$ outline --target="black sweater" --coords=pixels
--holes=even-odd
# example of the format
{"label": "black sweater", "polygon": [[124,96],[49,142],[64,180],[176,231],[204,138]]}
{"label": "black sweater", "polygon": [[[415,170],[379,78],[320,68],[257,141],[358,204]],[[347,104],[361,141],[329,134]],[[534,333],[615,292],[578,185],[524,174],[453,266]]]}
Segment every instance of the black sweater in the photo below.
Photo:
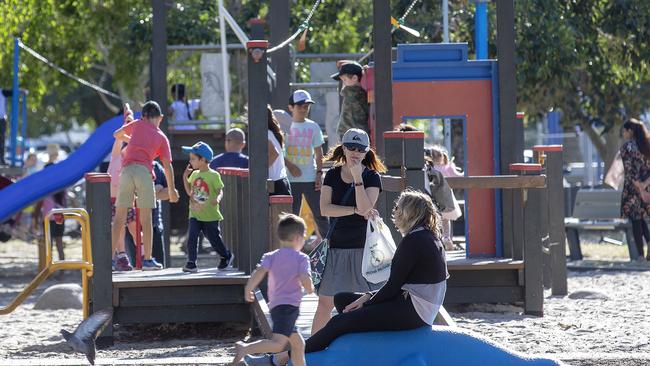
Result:
{"label": "black sweater", "polygon": [[430,230],[419,230],[411,233],[405,236],[399,244],[393,257],[389,279],[364,305],[371,305],[389,300],[402,293],[401,287],[405,284],[435,284],[447,279],[449,275],[448,276],[445,253],[441,241]]}

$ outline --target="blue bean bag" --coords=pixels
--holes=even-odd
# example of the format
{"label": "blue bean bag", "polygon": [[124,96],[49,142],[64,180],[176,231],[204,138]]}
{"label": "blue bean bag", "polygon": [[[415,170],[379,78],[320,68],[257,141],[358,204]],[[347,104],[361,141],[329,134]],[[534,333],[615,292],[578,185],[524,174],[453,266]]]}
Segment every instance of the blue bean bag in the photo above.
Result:
{"label": "blue bean bag", "polygon": [[407,331],[355,333],[342,336],[336,339],[326,350],[305,355],[308,366],[358,366],[362,365],[383,366],[396,366],[400,365],[417,366],[474,366],[557,366],[563,364],[554,360],[538,358],[531,358],[506,349],[492,342],[485,338],[461,329],[442,326],[433,326]]}

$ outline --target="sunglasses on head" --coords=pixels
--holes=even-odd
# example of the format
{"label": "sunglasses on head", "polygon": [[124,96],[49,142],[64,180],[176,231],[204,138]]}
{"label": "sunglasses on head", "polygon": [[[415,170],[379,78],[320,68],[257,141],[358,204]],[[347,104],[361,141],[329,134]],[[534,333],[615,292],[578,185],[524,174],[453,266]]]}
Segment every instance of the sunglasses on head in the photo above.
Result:
{"label": "sunglasses on head", "polygon": [[358,152],[363,153],[367,152],[367,148],[363,147],[352,146],[348,145],[344,145],[346,149],[352,152]]}

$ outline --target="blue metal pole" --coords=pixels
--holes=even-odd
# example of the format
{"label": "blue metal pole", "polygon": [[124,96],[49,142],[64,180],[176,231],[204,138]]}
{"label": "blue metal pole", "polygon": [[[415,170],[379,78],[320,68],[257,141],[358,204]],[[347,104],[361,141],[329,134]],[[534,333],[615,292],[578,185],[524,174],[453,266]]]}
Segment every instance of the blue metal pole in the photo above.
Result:
{"label": "blue metal pole", "polygon": [[25,149],[27,137],[27,92],[22,93],[22,122],[21,120],[22,125],[22,129],[21,136],[22,134],[21,147],[21,157],[20,155],[21,166],[25,165],[24,164],[25,153]]}
{"label": "blue metal pole", "polygon": [[10,159],[12,167],[16,165],[17,136],[19,112],[19,64],[20,58],[19,38],[15,37],[14,41],[13,78],[12,93],[11,127],[10,150]]}
{"label": "blue metal pole", "polygon": [[476,56],[477,59],[487,59],[488,57],[487,47],[488,43],[488,28],[487,7],[488,5],[486,0],[476,0],[475,3],[476,7],[475,20],[475,34]]}

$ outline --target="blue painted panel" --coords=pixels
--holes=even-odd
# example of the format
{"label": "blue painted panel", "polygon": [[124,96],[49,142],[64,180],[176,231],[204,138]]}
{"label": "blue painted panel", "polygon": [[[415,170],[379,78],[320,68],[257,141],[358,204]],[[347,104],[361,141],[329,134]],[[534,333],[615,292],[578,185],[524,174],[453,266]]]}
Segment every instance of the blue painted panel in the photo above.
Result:
{"label": "blue painted panel", "polygon": [[397,49],[397,63],[420,62],[438,62],[443,61],[462,62],[467,60],[468,51],[467,50],[467,43],[449,43],[445,44],[441,43],[419,43],[417,44],[398,44]]}
{"label": "blue painted panel", "polygon": [[487,80],[491,79],[491,62],[482,61],[455,65],[430,63],[414,64],[393,64],[393,81],[424,81],[447,80]]}
{"label": "blue painted panel", "polygon": [[467,80],[492,79],[492,70],[495,60],[487,60],[467,61],[467,43],[454,43],[452,44],[402,44],[397,47],[397,61],[393,63],[393,81],[424,81],[447,80]]}

